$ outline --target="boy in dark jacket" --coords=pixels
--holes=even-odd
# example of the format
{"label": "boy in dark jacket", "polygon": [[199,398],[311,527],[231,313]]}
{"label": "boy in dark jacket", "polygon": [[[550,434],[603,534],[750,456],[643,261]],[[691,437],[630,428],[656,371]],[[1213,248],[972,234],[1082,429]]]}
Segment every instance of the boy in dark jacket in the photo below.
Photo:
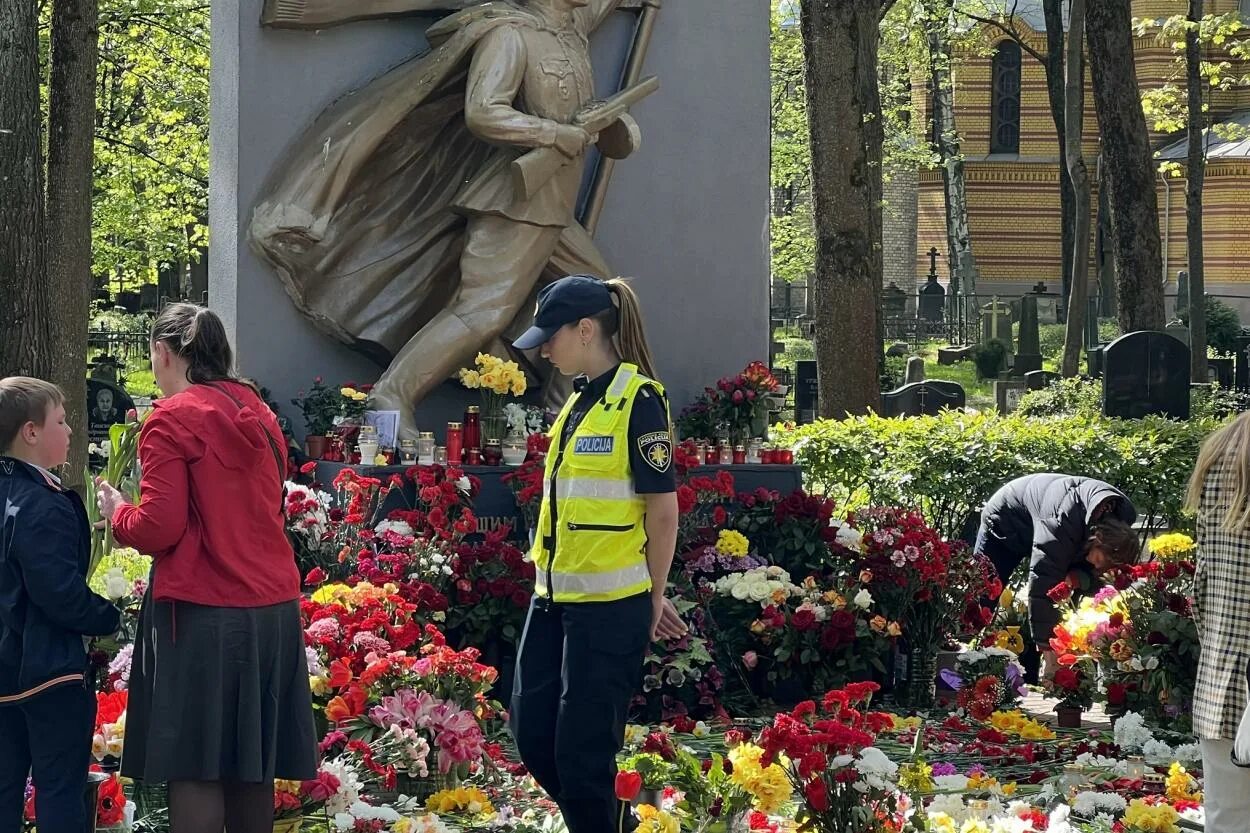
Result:
{"label": "boy in dark jacket", "polygon": [[1075,570],[1098,575],[1118,564],[1134,563],[1140,550],[1139,539],[1130,526],[1138,514],[1125,494],[1108,483],[1085,477],[1042,473],[1020,477],[1001,487],[984,506],[974,549],[991,559],[1005,587],[1017,566],[1027,559],[1029,567],[1028,600],[1030,631],[1046,662],[1045,677],[1054,674],[1054,657],[1048,642],[1059,616],[1047,593]]}
{"label": "boy in dark jacket", "polygon": [[86,686],[87,655],[84,637],[111,635],[119,626],[119,610],[89,590],[86,577],[90,554],[90,528],[83,502],[48,470],[66,462],[70,437],[61,390],[49,383],[26,377],[0,378],[0,563],[0,833],[20,832],[27,776],[31,775],[35,786],[37,826],[41,833],[79,833],[89,828],[84,798],[96,709],[95,695]]}

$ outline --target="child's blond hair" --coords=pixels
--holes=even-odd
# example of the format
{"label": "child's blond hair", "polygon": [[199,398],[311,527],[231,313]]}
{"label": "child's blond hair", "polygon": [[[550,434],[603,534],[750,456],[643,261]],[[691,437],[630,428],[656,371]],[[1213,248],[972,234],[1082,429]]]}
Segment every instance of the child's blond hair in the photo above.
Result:
{"label": "child's blond hair", "polygon": [[60,388],[52,383],[32,377],[13,376],[0,379],[0,453],[9,451],[16,441],[22,426],[30,421],[42,426],[50,409],[64,403],[65,397]]}

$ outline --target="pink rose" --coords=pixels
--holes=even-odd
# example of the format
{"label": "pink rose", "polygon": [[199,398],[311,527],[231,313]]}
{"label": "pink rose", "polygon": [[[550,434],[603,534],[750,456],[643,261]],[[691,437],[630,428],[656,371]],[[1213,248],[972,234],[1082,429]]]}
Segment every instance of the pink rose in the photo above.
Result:
{"label": "pink rose", "polygon": [[753,670],[758,665],[758,656],[756,652],[751,649],[743,654],[742,659],[743,663],[748,670]]}

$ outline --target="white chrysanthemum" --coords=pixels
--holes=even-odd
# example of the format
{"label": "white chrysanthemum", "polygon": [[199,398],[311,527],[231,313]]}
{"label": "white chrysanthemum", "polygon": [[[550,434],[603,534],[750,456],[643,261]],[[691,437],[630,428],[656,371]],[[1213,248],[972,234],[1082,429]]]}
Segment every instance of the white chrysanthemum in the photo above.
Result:
{"label": "white chrysanthemum", "polygon": [[1119,815],[1127,808],[1127,801],[1117,793],[1102,793],[1086,791],[1077,794],[1072,803],[1072,810],[1080,816],[1091,817],[1102,812]]}
{"label": "white chrysanthemum", "polygon": [[967,818],[967,809],[961,796],[957,794],[944,793],[935,796],[926,808],[928,813],[939,812],[945,814],[959,824]]}

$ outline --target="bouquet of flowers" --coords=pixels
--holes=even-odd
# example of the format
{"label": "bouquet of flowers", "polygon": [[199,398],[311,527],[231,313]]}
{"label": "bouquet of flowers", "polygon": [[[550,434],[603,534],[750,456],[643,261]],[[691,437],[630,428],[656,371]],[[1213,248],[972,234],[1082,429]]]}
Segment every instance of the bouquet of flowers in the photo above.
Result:
{"label": "bouquet of flowers", "polygon": [[482,421],[483,439],[502,439],[505,419],[503,409],[505,396],[521,396],[527,391],[527,379],[515,361],[508,361],[489,354],[480,353],[476,356],[474,368],[459,370],[459,380],[466,388],[479,390],[482,397]]}
{"label": "bouquet of flowers", "polygon": [[348,382],[338,391],[341,398],[339,409],[339,416],[335,424],[359,424],[363,419],[365,413],[368,409],[368,399],[373,385],[358,385],[354,382]]}
{"label": "bouquet of flowers", "polygon": [[772,563],[782,567],[797,577],[815,573],[828,577],[831,561],[831,546],[837,537],[837,528],[831,525],[835,504],[827,498],[798,490],[783,498],[779,493],[759,488],[752,493],[739,496],[740,509],[732,519],[733,528],[746,535],[755,543],[760,552],[768,553]]}
{"label": "bouquet of flowers", "polygon": [[704,393],[682,411],[678,418],[678,425],[683,437],[711,437],[724,428],[736,445],[751,437],[762,436],[767,428],[766,419],[769,406],[769,397],[777,393],[781,386],[763,361],[753,361],[738,374],[721,378],[714,388],[706,388]]}
{"label": "bouquet of flowers", "polygon": [[463,644],[484,646],[498,637],[509,643],[519,642],[533,589],[535,566],[522,552],[506,539],[509,529],[505,527],[488,533],[483,542],[476,544],[460,543],[456,548],[450,563],[452,578],[451,597],[457,603],[448,610],[447,630]]}
{"label": "bouquet of flowers", "polygon": [[274,800],[273,805],[275,821],[302,818],[319,810],[340,791],[341,785],[339,777],[329,769],[320,768],[315,779],[304,781],[275,780],[274,785]]}
{"label": "bouquet of flowers", "polygon": [[976,720],[985,720],[997,710],[1014,709],[1026,691],[1023,678],[1023,669],[1017,661],[1017,655],[1010,650],[991,645],[962,651],[956,657],[955,669],[945,669],[940,672],[941,679],[956,692],[956,704]]}
{"label": "bouquet of flowers", "polygon": [[819,705],[811,701],[802,702],[790,713],[777,714],[772,725],[762,730],[759,743],[764,752],[760,764],[781,763],[799,796],[799,811],[806,829],[823,833],[844,833],[850,829],[862,833],[885,833],[903,828],[906,800],[897,787],[898,765],[874,745],[878,733],[893,724],[889,715],[865,710],[878,685],[864,682],[826,692]]}

